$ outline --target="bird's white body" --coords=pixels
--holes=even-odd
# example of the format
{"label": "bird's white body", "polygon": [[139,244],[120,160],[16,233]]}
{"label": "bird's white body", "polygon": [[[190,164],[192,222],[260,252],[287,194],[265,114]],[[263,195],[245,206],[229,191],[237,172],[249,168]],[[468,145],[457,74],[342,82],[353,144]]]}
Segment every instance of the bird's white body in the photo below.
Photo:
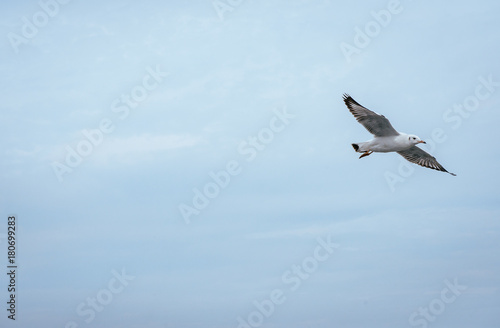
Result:
{"label": "bird's white body", "polygon": [[383,152],[381,153],[400,151],[408,149],[417,144],[420,139],[411,139],[415,136],[400,132],[400,134],[396,136],[391,136],[375,137],[367,142],[356,143],[359,148],[355,151],[362,153],[369,151],[376,152]]}

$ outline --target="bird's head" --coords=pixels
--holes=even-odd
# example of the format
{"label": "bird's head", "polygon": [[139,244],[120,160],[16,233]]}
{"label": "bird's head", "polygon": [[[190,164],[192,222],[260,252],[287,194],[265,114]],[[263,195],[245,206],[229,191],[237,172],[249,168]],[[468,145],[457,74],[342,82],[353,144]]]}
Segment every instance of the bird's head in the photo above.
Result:
{"label": "bird's head", "polygon": [[426,144],[426,142],[420,139],[418,136],[414,135],[408,135],[408,139],[411,144],[414,145],[421,143]]}

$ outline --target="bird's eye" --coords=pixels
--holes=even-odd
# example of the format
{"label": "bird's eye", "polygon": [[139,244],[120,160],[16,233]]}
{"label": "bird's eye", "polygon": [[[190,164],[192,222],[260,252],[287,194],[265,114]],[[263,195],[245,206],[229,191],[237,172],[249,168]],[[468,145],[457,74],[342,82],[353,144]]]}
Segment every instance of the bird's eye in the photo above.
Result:
{"label": "bird's eye", "polygon": [[417,138],[413,137],[413,141],[414,140]]}

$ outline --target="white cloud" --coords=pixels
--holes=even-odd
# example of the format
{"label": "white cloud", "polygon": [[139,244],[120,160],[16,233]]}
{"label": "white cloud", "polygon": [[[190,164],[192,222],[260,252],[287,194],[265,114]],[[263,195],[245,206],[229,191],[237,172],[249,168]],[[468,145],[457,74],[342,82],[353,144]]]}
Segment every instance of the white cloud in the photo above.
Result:
{"label": "white cloud", "polygon": [[384,211],[376,214],[357,217],[349,220],[335,221],[334,217],[331,222],[323,225],[317,224],[285,230],[267,231],[248,235],[249,239],[301,238],[308,238],[331,233],[338,236],[343,235],[358,235],[369,234],[374,236],[391,235],[398,238],[411,238],[435,240],[444,234],[454,236],[458,238],[476,238],[478,232],[470,229],[466,232],[460,229],[460,224],[468,224],[470,218],[483,218],[476,221],[478,231],[484,231],[485,226],[490,229],[490,235],[496,235],[496,223],[488,220],[499,215],[497,210],[486,210],[469,208],[447,209],[443,210],[430,208],[410,209],[414,212],[410,220],[407,209],[396,209]]}
{"label": "white cloud", "polygon": [[118,159],[123,162],[131,163],[146,160],[150,160],[155,157],[158,153],[192,147],[204,143],[204,139],[200,137],[187,134],[178,135],[174,134],[170,135],[158,135],[145,134],[141,135],[135,135],[128,137],[111,137],[103,142],[103,144],[88,159],[100,165],[107,164],[110,160],[114,161]]}
{"label": "white cloud", "polygon": [[180,148],[191,147],[202,142],[202,138],[190,135],[161,135],[155,136],[147,134],[137,136],[137,135],[125,138],[113,138],[107,143],[107,147],[112,154],[125,154],[133,152],[145,152],[160,151]]}

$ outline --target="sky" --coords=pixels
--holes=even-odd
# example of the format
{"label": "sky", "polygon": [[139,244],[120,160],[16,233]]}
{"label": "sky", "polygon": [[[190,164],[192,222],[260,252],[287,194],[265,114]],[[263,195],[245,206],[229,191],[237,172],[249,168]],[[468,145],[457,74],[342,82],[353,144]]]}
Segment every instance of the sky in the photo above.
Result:
{"label": "sky", "polygon": [[[402,0],[349,1],[303,0],[105,1],[32,0],[0,4],[1,101],[0,249],[1,327],[247,328],[344,327],[499,327],[500,239],[499,155],[495,147],[500,104],[500,20],[500,3],[493,1],[456,1],[452,3]],[[425,148],[454,176],[408,163],[398,154],[374,154],[359,160],[350,143],[369,140],[372,136],[351,116],[341,97],[346,92],[362,105],[386,116],[398,131],[415,134],[427,142]],[[15,268],[8,268],[8,246],[15,240]],[[8,226],[15,221],[15,233],[9,242]]]}

